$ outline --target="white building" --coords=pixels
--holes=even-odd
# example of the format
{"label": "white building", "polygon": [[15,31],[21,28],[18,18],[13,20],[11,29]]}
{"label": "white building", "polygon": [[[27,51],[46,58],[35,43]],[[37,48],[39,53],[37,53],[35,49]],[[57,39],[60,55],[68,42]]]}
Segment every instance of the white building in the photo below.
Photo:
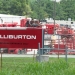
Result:
{"label": "white building", "polygon": [[4,24],[6,22],[10,23],[15,22],[19,23],[17,24],[20,25],[20,20],[25,18],[25,16],[21,16],[11,15],[4,14],[0,14],[0,24]]}

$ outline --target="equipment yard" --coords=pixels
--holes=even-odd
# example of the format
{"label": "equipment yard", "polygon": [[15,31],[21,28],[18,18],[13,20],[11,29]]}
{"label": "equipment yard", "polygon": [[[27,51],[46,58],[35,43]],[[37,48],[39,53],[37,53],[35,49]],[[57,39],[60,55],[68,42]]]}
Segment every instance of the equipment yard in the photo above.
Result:
{"label": "equipment yard", "polygon": [[54,0],[0,0],[0,75],[75,75],[75,0],[58,0],[60,1]]}
{"label": "equipment yard", "polygon": [[[6,17],[8,18],[8,20],[4,20],[6,18],[2,17],[1,17],[4,21],[2,22],[4,23],[0,22],[0,47],[3,52],[3,53],[14,54],[34,54],[34,52],[35,50],[37,55],[38,49],[38,45],[40,42],[40,48],[44,48],[41,50],[42,54],[59,54],[63,55],[64,54],[65,56],[65,51],[67,50],[71,50],[67,53],[70,54],[74,55],[75,53],[75,51],[71,51],[74,50],[75,50],[75,29],[72,28],[71,25],[64,25],[64,24],[62,25],[57,22],[58,23],[54,22],[56,23],[52,22],[42,22],[37,19],[29,19],[22,16],[21,15],[21,19],[19,16],[10,16],[10,18]],[[17,17],[16,20],[12,19],[12,17]],[[48,48],[50,49],[47,49]]]}

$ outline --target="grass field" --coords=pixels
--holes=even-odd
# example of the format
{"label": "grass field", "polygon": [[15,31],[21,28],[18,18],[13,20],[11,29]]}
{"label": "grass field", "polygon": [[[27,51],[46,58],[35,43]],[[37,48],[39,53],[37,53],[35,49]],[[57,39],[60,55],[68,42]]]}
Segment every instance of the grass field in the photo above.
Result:
{"label": "grass field", "polygon": [[35,62],[37,61],[32,59],[34,58],[26,58],[22,57],[24,58],[3,58],[2,71],[0,69],[0,75],[75,75],[75,59],[73,59],[69,58],[67,62],[66,62],[64,58],[58,58],[60,59],[56,58],[50,58],[49,62],[39,62],[41,63],[37,62]]}

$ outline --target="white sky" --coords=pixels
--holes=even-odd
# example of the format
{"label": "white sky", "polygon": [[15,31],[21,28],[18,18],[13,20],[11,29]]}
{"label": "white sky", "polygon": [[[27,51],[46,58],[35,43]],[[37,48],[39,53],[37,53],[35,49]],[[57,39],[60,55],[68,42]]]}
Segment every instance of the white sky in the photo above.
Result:
{"label": "white sky", "polygon": [[[57,2],[61,1],[60,0],[56,0]],[[54,0],[51,1],[56,1]]]}
{"label": "white sky", "polygon": [[61,0],[56,0],[58,2]]}

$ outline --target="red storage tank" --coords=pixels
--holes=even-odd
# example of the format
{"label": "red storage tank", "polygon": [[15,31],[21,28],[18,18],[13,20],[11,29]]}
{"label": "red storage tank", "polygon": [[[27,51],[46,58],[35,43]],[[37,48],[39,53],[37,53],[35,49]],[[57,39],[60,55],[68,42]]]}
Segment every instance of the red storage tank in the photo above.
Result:
{"label": "red storage tank", "polygon": [[26,24],[27,20],[28,19],[22,19],[20,23],[21,27],[26,27],[24,25]]}
{"label": "red storage tank", "polygon": [[46,30],[48,34],[54,34],[54,25],[52,25],[46,24]]}

